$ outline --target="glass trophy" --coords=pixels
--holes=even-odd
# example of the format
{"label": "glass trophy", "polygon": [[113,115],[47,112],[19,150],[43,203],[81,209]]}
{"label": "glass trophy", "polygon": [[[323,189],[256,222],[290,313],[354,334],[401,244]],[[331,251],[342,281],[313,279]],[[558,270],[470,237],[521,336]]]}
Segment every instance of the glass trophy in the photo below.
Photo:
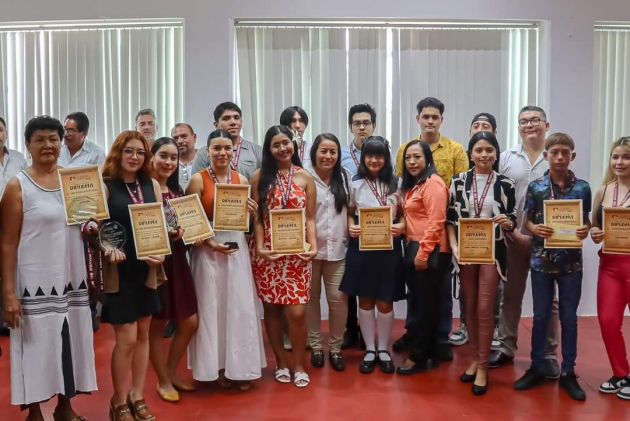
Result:
{"label": "glass trophy", "polygon": [[168,231],[172,231],[176,230],[179,226],[178,221],[178,216],[176,211],[168,199],[164,204],[164,213]]}
{"label": "glass trophy", "polygon": [[79,197],[81,198],[72,199],[68,204],[68,212],[70,219],[77,223],[83,223],[87,221],[91,218],[97,215],[98,209],[97,201],[89,197]]}
{"label": "glass trophy", "polygon": [[127,241],[127,236],[125,228],[120,223],[113,221],[103,224],[99,233],[99,241],[102,248],[106,251],[113,251],[117,249],[122,249]]}

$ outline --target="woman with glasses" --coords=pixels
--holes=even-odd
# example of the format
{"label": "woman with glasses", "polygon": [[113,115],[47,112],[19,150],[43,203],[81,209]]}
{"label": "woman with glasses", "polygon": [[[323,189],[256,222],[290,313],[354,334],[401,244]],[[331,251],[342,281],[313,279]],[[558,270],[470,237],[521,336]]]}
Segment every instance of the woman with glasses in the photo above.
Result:
{"label": "woman with glasses", "polygon": [[[346,269],[340,287],[340,291],[359,297],[359,323],[366,350],[360,369],[361,373],[372,373],[378,363],[384,373],[395,373],[395,367],[389,351],[389,346],[394,318],[393,303],[405,298],[405,289],[402,274],[402,253],[401,236],[406,228],[401,209],[401,196],[398,187],[398,179],[393,173],[388,142],[382,137],[369,137],[363,144],[358,174],[352,178],[351,189],[351,200],[348,206],[348,223],[350,239],[346,256]],[[393,250],[363,251],[359,250],[359,238],[362,230],[358,224],[358,211],[359,207],[387,207],[391,209],[393,245]],[[376,338],[375,325],[378,332],[378,354],[376,350]],[[375,319],[375,306],[379,316]]]}

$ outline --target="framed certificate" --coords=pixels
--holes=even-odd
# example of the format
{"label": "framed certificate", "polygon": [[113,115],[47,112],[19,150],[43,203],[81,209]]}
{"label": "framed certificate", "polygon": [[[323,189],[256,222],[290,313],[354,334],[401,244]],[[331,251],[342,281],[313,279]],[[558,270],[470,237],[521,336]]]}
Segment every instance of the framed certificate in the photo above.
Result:
{"label": "framed certificate", "polygon": [[630,254],[630,208],[610,207],[603,208],[603,216],[602,227],[604,234],[603,247],[602,252],[612,254]]}
{"label": "framed certificate", "polygon": [[359,239],[359,250],[393,250],[393,237],[391,231],[392,219],[391,206],[384,206],[382,207],[358,207],[358,218],[361,231]]}
{"label": "framed certificate", "polygon": [[130,214],[136,253],[138,260],[146,259],[150,255],[171,255],[170,242],[162,202],[157,203],[136,204],[128,206]]}
{"label": "framed certificate", "polygon": [[100,220],[107,219],[110,217],[101,173],[98,165],[91,165],[73,168],[61,168],[58,170],[67,225],[81,224],[92,218]]}
{"label": "framed certificate", "polygon": [[278,254],[295,254],[304,252],[308,249],[305,244],[305,213],[304,209],[278,209],[276,210],[270,210],[271,242],[271,249]]}
{"label": "framed certificate", "polygon": [[183,239],[185,244],[191,244],[200,239],[207,239],[215,236],[209,221],[200,201],[198,194],[196,194],[168,200],[176,211],[179,225],[184,231]]}
{"label": "framed certificate", "polygon": [[215,186],[215,193],[213,227],[215,231],[241,231],[245,232],[249,231],[249,213],[247,207],[248,198],[250,197],[251,186],[249,185],[216,183]]}
{"label": "framed certificate", "polygon": [[464,264],[495,264],[495,222],[490,218],[459,218],[458,240],[459,250],[459,263]]}
{"label": "framed certificate", "polygon": [[543,217],[545,225],[554,229],[553,235],[544,241],[544,248],[582,248],[582,241],[577,238],[576,231],[583,223],[582,199],[571,199],[569,200],[545,200],[543,203]]}

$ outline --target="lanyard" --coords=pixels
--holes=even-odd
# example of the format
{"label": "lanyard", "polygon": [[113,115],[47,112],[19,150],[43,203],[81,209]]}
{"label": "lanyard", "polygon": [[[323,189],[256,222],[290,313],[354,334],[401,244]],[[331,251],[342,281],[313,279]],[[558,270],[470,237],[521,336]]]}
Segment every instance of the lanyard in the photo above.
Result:
{"label": "lanyard", "polygon": [[368,185],[372,191],[372,192],[379,202],[381,206],[386,206],[387,202],[387,192],[382,182],[379,183],[381,188],[381,190],[380,195],[377,189],[377,183],[370,180],[366,178],[365,180]]}
{"label": "lanyard", "polygon": [[242,140],[243,139],[239,138],[236,149],[233,156],[231,161],[231,165],[233,170],[237,170],[238,163],[239,163],[242,146]]}
{"label": "lanyard", "polygon": [[[220,183],[216,175],[216,174],[212,168],[213,167],[209,167],[207,170],[209,174],[215,183],[218,184]],[[227,180],[227,184],[232,184],[232,172],[230,171],[228,171]]]}
{"label": "lanyard", "polygon": [[360,165],[359,159],[357,157],[354,151],[354,141],[350,146],[349,150],[350,152],[351,157],[353,160],[357,168],[358,169]]}
{"label": "lanyard", "polygon": [[300,161],[302,162],[304,158],[304,155],[306,142],[302,140],[302,143],[299,148],[300,148],[299,151]]}
{"label": "lanyard", "polygon": [[292,186],[292,181],[294,169],[294,165],[291,165],[289,171],[287,175],[287,187],[285,188],[282,178],[281,172],[278,170],[276,177],[276,185],[280,191],[282,196],[282,206],[285,210],[287,208],[290,194]]}
{"label": "lanyard", "polygon": [[474,203],[475,217],[479,218],[481,214],[485,200],[487,194],[494,177],[494,173],[491,173],[488,177],[487,181],[484,188],[482,193],[480,201],[478,197],[478,192],[476,176],[476,173],[473,169],[473,175],[472,186]]}
{"label": "lanyard", "polygon": [[145,203],[144,200],[141,188],[139,183],[136,179],[136,194],[134,194],[126,183],[125,184],[125,185],[130,196],[134,204],[141,204]]}
{"label": "lanyard", "polygon": [[[550,198],[551,200],[555,200],[556,198],[554,188],[554,184],[550,177]],[[565,186],[565,182],[561,183],[563,184],[559,184],[560,190],[560,199],[561,201],[563,197],[563,193]]]}
{"label": "lanyard", "polygon": [[[619,186],[618,182],[615,182],[615,185],[613,195],[613,202],[612,206],[617,208],[618,200],[618,192]],[[624,197],[619,206],[619,207],[623,207],[624,205],[630,197],[630,190],[629,190]]]}

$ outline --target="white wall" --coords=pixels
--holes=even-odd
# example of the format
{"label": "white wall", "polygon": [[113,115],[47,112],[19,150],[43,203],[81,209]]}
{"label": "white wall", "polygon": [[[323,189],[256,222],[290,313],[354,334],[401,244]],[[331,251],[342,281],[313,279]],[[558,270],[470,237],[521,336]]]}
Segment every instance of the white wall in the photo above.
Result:
{"label": "white wall", "polygon": [[[548,112],[552,131],[564,131],[572,134],[577,143],[578,158],[575,166],[578,176],[588,179],[590,142],[593,57],[593,21],[630,20],[630,2],[617,0],[531,0],[525,3],[517,0],[444,0],[440,2],[411,0],[368,1],[348,0],[320,0],[315,2],[235,0],[229,2],[186,0],[111,0],[107,2],[91,0],[59,0],[52,2],[37,0],[24,0],[17,2],[4,2],[0,21],[41,21],[110,18],[185,18],[185,77],[186,119],[204,139],[212,127],[212,111],[217,103],[232,99],[233,36],[232,23],[234,18],[316,18],[339,17],[368,18],[382,17],[412,19],[532,19],[549,21],[550,58],[548,64]],[[596,314],[595,288],[598,261],[592,243],[585,246],[586,258],[583,297],[580,314]],[[531,314],[531,299],[527,298],[524,313]]]}

